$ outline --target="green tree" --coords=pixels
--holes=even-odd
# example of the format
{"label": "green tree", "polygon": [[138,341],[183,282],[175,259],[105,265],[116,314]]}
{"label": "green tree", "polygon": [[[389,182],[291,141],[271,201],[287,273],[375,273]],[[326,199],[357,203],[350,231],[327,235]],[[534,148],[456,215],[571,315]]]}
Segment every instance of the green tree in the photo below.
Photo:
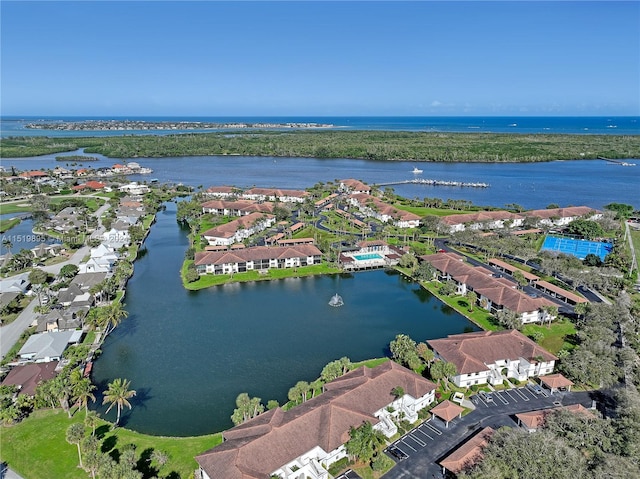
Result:
{"label": "green tree", "polygon": [[522,272],[518,270],[514,271],[513,276],[514,280],[518,283],[518,285],[521,289],[528,285],[528,281],[523,272]]}
{"label": "green tree", "polygon": [[79,458],[79,464],[81,468],[84,468],[82,461],[82,458],[80,444],[84,438],[85,434],[84,426],[80,423],[75,423],[70,425],[67,429],[66,434],[66,438],[67,442],[71,444],[76,444]]}
{"label": "green tree", "polygon": [[568,224],[566,228],[567,233],[575,235],[581,236],[587,239],[592,239],[603,236],[604,232],[601,226],[597,222],[590,220],[581,219],[577,219]]}
{"label": "green tree", "polygon": [[136,390],[130,390],[130,381],[121,378],[117,378],[112,382],[108,384],[108,388],[103,397],[103,404],[110,404],[106,411],[108,413],[112,408],[115,405],[117,409],[117,416],[115,424],[117,426],[119,422],[122,408],[126,406],[130,409],[133,408],[128,400],[136,395]]}
{"label": "green tree", "polygon": [[373,428],[370,422],[366,421],[357,428],[351,427],[349,432],[350,438],[345,444],[345,449],[349,456],[354,457],[366,464],[370,463],[372,459],[378,455],[383,448],[386,442],[383,434]]}
{"label": "green tree", "polygon": [[393,359],[400,363],[405,365],[414,370],[420,367],[421,362],[418,356],[416,343],[406,334],[399,334],[391,341],[389,346]]}
{"label": "green tree", "polygon": [[73,264],[67,264],[62,267],[58,275],[60,278],[64,278],[69,279],[75,277],[79,270],[78,266],[77,266]]}
{"label": "green tree", "polygon": [[416,344],[416,351],[418,355],[425,363],[429,364],[433,361],[435,356],[433,351],[423,342]]}
{"label": "green tree", "polygon": [[103,337],[105,337],[113,331],[117,325],[118,325],[128,316],[128,312],[122,308],[126,305],[118,302],[114,302],[98,310],[98,323],[103,329]]}
{"label": "green tree", "polygon": [[472,312],[478,300],[478,294],[472,291],[468,291],[466,297],[467,295],[468,305],[469,303],[468,310],[470,312]]}
{"label": "green tree", "polygon": [[35,268],[28,274],[28,279],[31,284],[33,289],[37,292],[38,295],[39,305],[42,306],[41,292],[48,279],[48,274],[44,271],[40,269]]}
{"label": "green tree", "polygon": [[627,219],[633,213],[634,209],[632,205],[617,203],[609,203],[603,207],[608,210],[616,212],[616,219]]}
{"label": "green tree", "polygon": [[80,407],[84,407],[85,411],[85,417],[89,414],[88,407],[88,403],[90,399],[94,403],[96,399],[93,392],[96,388],[91,382],[90,378],[83,378],[72,386],[72,390],[73,394],[76,399],[77,403]]}
{"label": "green tree", "polygon": [[92,432],[92,435],[95,435],[95,431],[98,424],[99,424],[99,420],[100,414],[95,411],[87,411],[86,416],[85,414],[84,424],[85,426],[91,428]]}

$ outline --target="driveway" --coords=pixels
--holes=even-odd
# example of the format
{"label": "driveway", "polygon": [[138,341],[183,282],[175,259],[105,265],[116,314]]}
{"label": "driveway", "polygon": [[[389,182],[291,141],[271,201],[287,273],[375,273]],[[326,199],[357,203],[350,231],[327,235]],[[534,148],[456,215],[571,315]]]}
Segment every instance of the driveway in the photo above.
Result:
{"label": "driveway", "polygon": [[581,404],[586,407],[592,407],[593,393],[587,392],[569,393],[537,394],[526,387],[491,393],[494,397],[493,402],[485,402],[477,396],[472,396],[472,402],[476,405],[476,409],[460,419],[455,419],[446,427],[444,422],[436,418],[423,423],[392,444],[406,454],[408,458],[401,461],[383,477],[387,479],[442,478],[441,467],[436,463],[459,447],[457,446],[483,428],[489,426],[495,429],[503,426],[518,427],[514,415],[518,413],[557,407],[561,405]]}

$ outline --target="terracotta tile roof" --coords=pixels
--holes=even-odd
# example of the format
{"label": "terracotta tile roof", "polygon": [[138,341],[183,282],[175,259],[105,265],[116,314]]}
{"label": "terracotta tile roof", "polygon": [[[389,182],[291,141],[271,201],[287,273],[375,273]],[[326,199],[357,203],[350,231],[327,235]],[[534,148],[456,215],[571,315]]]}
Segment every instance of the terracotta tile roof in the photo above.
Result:
{"label": "terracotta tile roof", "polygon": [[516,418],[529,429],[537,429],[544,425],[548,415],[559,410],[563,410],[593,418],[595,417],[591,412],[580,404],[573,404],[575,405],[564,406],[542,410],[538,410],[515,414]]}
{"label": "terracotta tile roof", "polygon": [[532,281],[536,281],[540,279],[539,277],[534,274],[530,273],[510,264],[496,258],[492,258],[487,262],[491,265],[494,265],[506,271],[510,272],[510,274],[517,271],[523,274],[526,279]]}
{"label": "terracotta tile roof", "polygon": [[445,224],[451,226],[460,224],[471,223],[480,223],[486,221],[490,222],[511,219],[509,220],[523,219],[522,215],[500,210],[502,211],[483,211],[465,214],[458,214],[443,216],[440,220]]}
{"label": "terracotta tile roof", "polygon": [[314,256],[321,256],[322,252],[315,246],[310,244],[303,244],[294,246],[271,247],[261,246],[251,247],[236,251],[232,253],[228,251],[213,251],[196,253],[195,258],[195,265],[218,264],[241,263],[249,261],[254,261],[272,259],[281,259]]}
{"label": "terracotta tile roof", "polygon": [[47,174],[41,171],[33,170],[35,171],[26,171],[19,174],[20,177],[29,178],[42,177],[47,176]]}
{"label": "terracotta tile roof", "polygon": [[210,229],[201,234],[204,236],[221,237],[232,237],[238,230],[250,228],[256,221],[260,221],[267,218],[273,218],[273,215],[264,214],[262,213],[255,212],[248,215],[240,217],[228,223]]}
{"label": "terracotta tile roof", "polygon": [[537,282],[538,286],[553,292],[558,296],[564,297],[576,303],[585,303],[589,301],[586,299],[562,288],[546,281],[541,280]]}
{"label": "terracotta tile roof", "polygon": [[211,478],[238,479],[265,479],[272,472],[304,453],[318,446],[327,452],[334,450],[349,439],[349,428],[361,425],[365,420],[375,424],[379,420],[372,414],[394,400],[391,390],[397,386],[403,387],[406,393],[423,395],[435,389],[434,384],[397,364],[390,361],[372,369],[362,367],[350,372],[326,385],[324,393],[288,411],[284,411],[280,408],[273,409],[223,433],[225,440],[222,444],[197,456],[196,461]]}
{"label": "terracotta tile roof", "polygon": [[549,209],[530,210],[522,214],[526,216],[531,216],[543,219],[550,219],[555,217],[562,218],[578,217],[588,215],[602,214],[601,212],[592,208],[585,206],[576,206],[572,207]]}
{"label": "terracotta tile roof", "polygon": [[349,196],[356,200],[362,207],[373,206],[375,211],[379,214],[388,216],[396,220],[401,220],[405,221],[418,220],[422,217],[410,212],[396,208],[389,204],[384,202],[378,198],[365,193],[358,193]]}
{"label": "terracotta tile roof", "polygon": [[552,374],[540,377],[541,382],[542,382],[550,388],[554,388],[567,387],[572,386],[574,383],[570,380],[559,373],[555,373],[557,374]]}
{"label": "terracotta tile roof", "polygon": [[441,273],[449,275],[459,283],[466,284],[468,288],[486,297],[495,304],[509,309],[519,314],[538,310],[545,306],[554,306],[552,302],[542,297],[532,298],[523,292],[516,289],[516,284],[505,278],[494,278],[491,271],[482,267],[474,267],[465,262],[461,256],[445,253],[438,253],[421,257],[421,259],[428,262]]}
{"label": "terracotta tile roof", "polygon": [[23,366],[14,367],[7,375],[2,382],[2,385],[12,385],[21,386],[20,390],[20,394],[25,394],[31,396],[35,394],[36,387],[39,382],[51,379],[56,376],[55,369],[59,362],[47,362],[45,363],[34,363]]}
{"label": "terracotta tile roof", "polygon": [[429,411],[447,422],[449,422],[455,418],[463,412],[464,412],[464,408],[448,400],[445,400],[433,408]]}
{"label": "terracotta tile roof", "polygon": [[486,427],[459,447],[453,452],[439,462],[441,466],[456,474],[480,461],[483,457],[482,450],[488,443],[491,437],[495,431],[491,427]]}
{"label": "terracotta tile roof", "polygon": [[345,180],[340,180],[340,183],[354,191],[370,191],[371,187],[360,181],[355,179],[343,179]]}
{"label": "terracotta tile roof", "polygon": [[505,331],[487,331],[450,335],[446,338],[431,340],[426,341],[430,347],[443,359],[456,365],[459,374],[465,374],[476,372],[485,371],[489,369],[487,365],[493,364],[497,361],[506,359],[515,360],[521,357],[532,363],[538,362],[537,356],[546,362],[558,359],[553,355],[517,330],[507,330]]}

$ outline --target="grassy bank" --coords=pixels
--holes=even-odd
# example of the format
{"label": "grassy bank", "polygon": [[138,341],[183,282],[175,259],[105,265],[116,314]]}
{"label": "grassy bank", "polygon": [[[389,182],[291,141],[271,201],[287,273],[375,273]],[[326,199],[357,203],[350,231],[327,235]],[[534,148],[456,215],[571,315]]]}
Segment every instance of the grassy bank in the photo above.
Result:
{"label": "grassy bank", "polygon": [[4,158],[34,156],[72,150],[85,147],[85,153],[99,153],[112,158],[225,155],[337,158],[353,158],[375,160],[405,160],[451,162],[527,162],[580,159],[594,159],[600,156],[611,158],[637,158],[640,154],[640,136],[590,135],[519,135],[511,134],[404,132],[396,131],[324,131],[253,131],[249,134],[230,135],[226,132],[191,134],[77,138],[15,137],[0,140],[0,153]]}
{"label": "grassy bank", "polygon": [[[4,233],[12,228],[16,226],[21,222],[21,218],[14,218],[10,219],[0,219],[0,233]],[[4,210],[3,213],[4,215]]]}
{"label": "grassy bank", "polygon": [[421,282],[421,285],[437,298],[484,330],[493,331],[504,329],[495,319],[492,314],[477,306],[473,308],[473,311],[469,312],[469,304],[467,298],[462,296],[443,296],[438,293],[438,289],[439,283],[431,282]]}
{"label": "grassy bank", "polygon": [[[27,419],[16,425],[0,429],[0,459],[25,478],[32,479],[87,479],[87,473],[78,468],[77,446],[68,443],[65,438],[67,428],[73,423],[83,423],[84,412],[77,413],[71,420],[64,411],[57,409],[36,411]],[[221,433],[197,437],[175,438],[145,435],[122,428],[111,429],[111,424],[101,420],[97,432],[102,444],[102,450],[116,457],[128,443],[135,445],[138,458],[154,449],[167,453],[169,461],[157,471],[157,477],[177,477],[188,479],[193,478],[193,472],[197,467],[194,456],[221,443]],[[87,428],[86,435],[91,434],[91,430]]]}
{"label": "grassy bank", "polygon": [[222,275],[218,275],[208,274],[200,276],[200,280],[190,283],[186,282],[186,272],[189,265],[193,263],[193,260],[186,260],[183,264],[181,271],[181,277],[185,288],[193,291],[224,284],[235,282],[243,282],[267,280],[309,276],[324,274],[340,273],[340,269],[329,265],[325,263],[319,265],[307,266],[297,268],[275,269],[271,269],[265,274],[261,274],[256,271],[251,271],[230,275],[226,274]]}

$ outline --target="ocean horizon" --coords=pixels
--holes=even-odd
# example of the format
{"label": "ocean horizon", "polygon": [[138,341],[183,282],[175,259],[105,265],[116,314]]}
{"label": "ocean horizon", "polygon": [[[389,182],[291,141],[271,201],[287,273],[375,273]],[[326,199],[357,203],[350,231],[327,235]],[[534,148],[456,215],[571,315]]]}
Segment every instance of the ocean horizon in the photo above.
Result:
{"label": "ocean horizon", "polygon": [[148,131],[150,130],[64,130],[30,129],[25,126],[30,123],[72,122],[113,120],[118,121],[175,122],[244,123],[311,123],[332,125],[328,129],[353,130],[403,131],[467,133],[559,134],[634,135],[640,135],[640,116],[634,116],[138,116],[134,115],[106,116],[19,116],[14,115],[0,117],[0,137],[17,136],[116,136],[128,134],[168,134],[191,132],[222,131],[218,129],[181,129]]}

